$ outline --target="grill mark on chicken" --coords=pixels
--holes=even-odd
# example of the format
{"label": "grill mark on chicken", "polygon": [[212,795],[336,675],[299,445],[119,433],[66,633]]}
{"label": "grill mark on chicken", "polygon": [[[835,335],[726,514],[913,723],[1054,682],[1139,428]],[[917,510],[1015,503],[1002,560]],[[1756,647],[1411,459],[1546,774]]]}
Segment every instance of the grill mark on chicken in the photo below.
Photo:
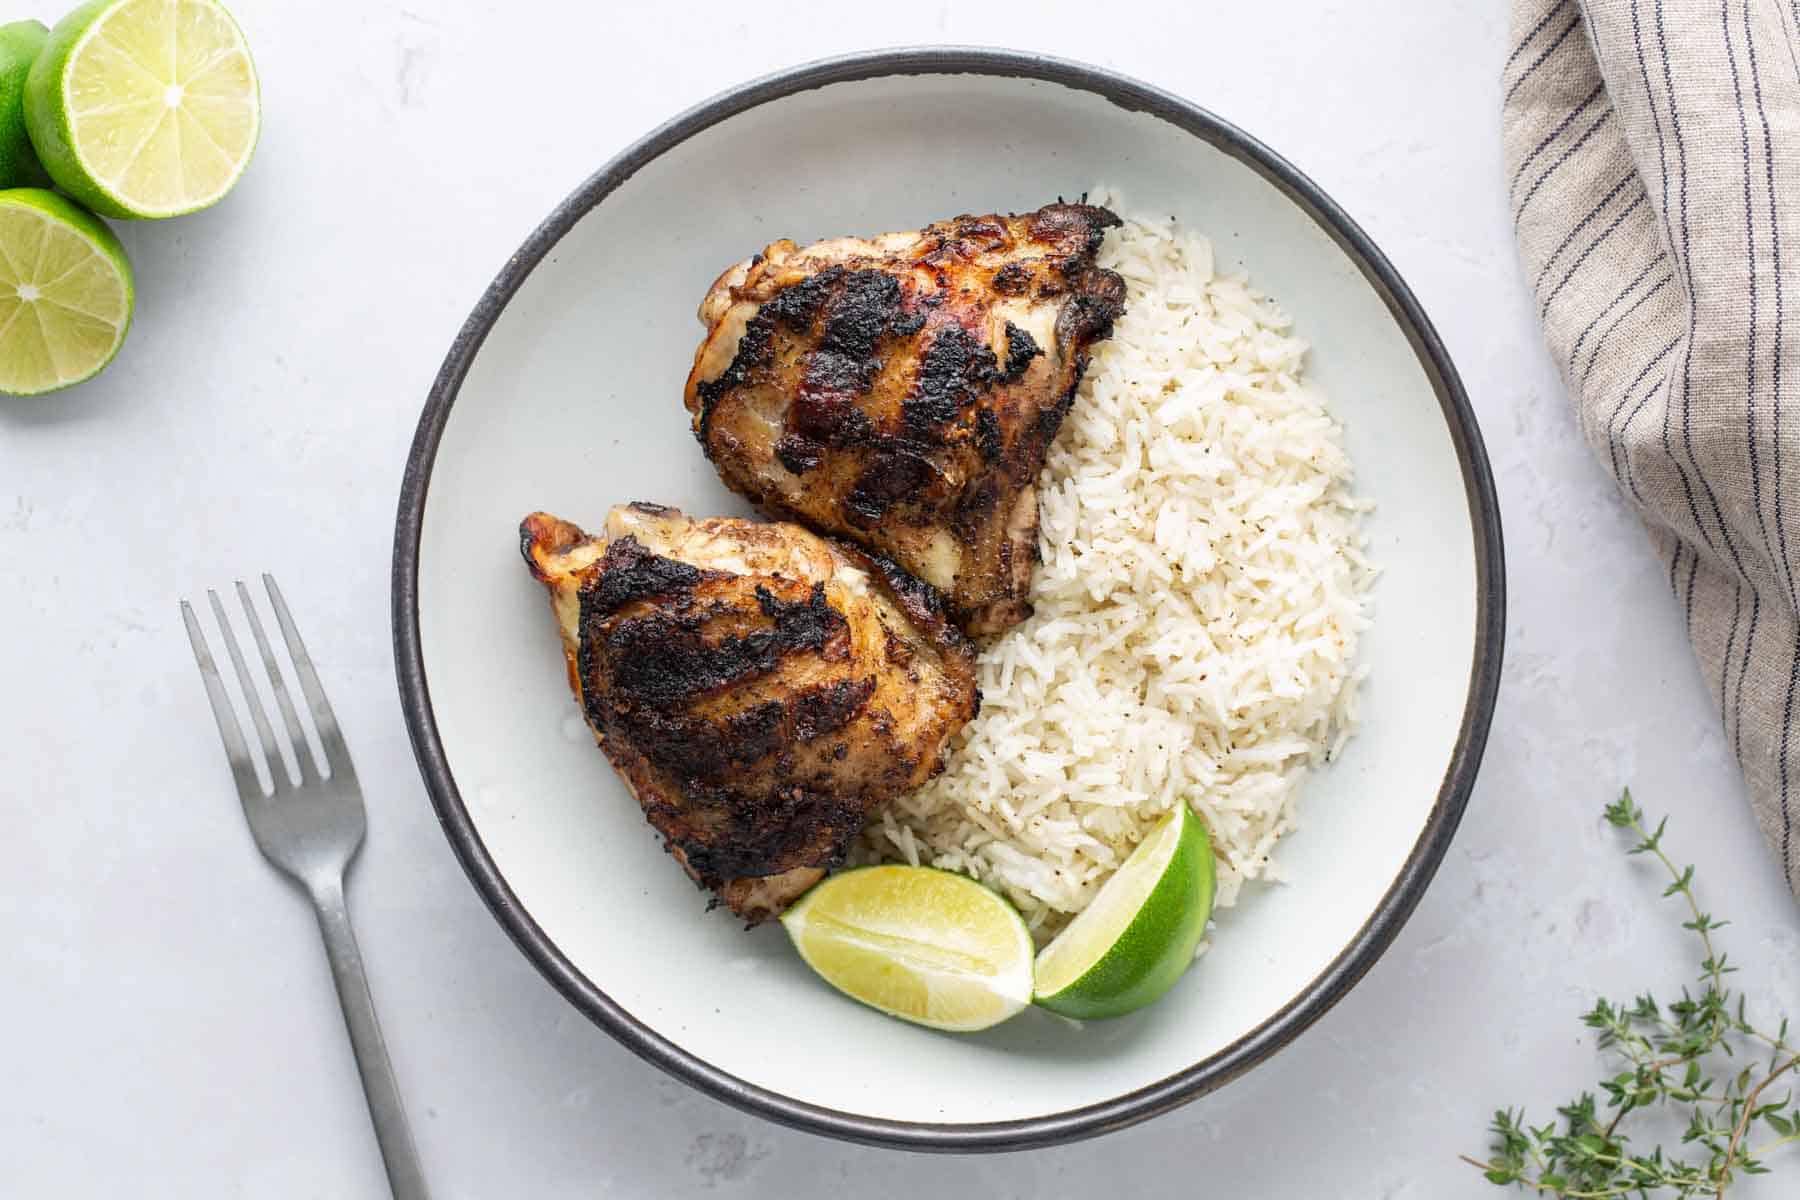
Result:
{"label": "grill mark on chicken", "polygon": [[902,409],[907,433],[927,444],[948,442],[950,428],[966,406],[972,403],[999,378],[998,361],[993,350],[977,341],[967,330],[955,324],[943,328],[922,354],[913,387],[904,400]]}
{"label": "grill mark on chicken", "polygon": [[848,680],[820,687],[802,694],[796,699],[794,709],[794,732],[801,741],[810,741],[835,733],[849,723],[863,707],[875,690],[875,680],[871,677],[859,680]]}
{"label": "grill mark on chicken", "polygon": [[924,326],[926,319],[925,313],[921,311],[902,312],[893,319],[889,327],[892,333],[900,337],[909,337],[919,332]]}
{"label": "grill mark on chicken", "polygon": [[[806,600],[790,602],[778,598],[765,586],[756,587],[756,602],[774,627],[713,642],[706,637],[706,626],[722,613],[712,609],[661,611],[608,623],[611,613],[598,598],[605,585],[600,588],[583,596],[583,636],[603,642],[612,665],[613,691],[621,704],[664,707],[771,672],[789,655],[810,651],[823,652],[848,630],[844,618],[826,602],[822,583],[814,585]],[[587,595],[596,596],[595,604],[587,604]]]}
{"label": "grill mark on chicken", "polygon": [[823,444],[799,434],[790,432],[783,435],[777,442],[775,448],[776,457],[786,469],[798,475],[819,466],[825,448]]}
{"label": "grill mark on chicken", "polygon": [[650,554],[635,538],[628,536],[610,544],[604,562],[605,570],[600,586],[592,593],[595,610],[603,617],[634,600],[688,591],[701,580],[701,572],[692,566]]}
{"label": "grill mark on chicken", "polygon": [[808,277],[784,289],[772,298],[763,309],[769,316],[796,331],[808,330],[819,310],[823,305],[829,292],[845,275],[845,268],[838,266]]}
{"label": "grill mark on chicken", "polygon": [[[818,348],[807,360],[786,428],[774,449],[778,459],[792,473],[802,474],[817,467],[827,448],[843,449],[873,441],[874,425],[856,405],[856,398],[868,392],[882,365],[876,351],[884,335],[895,328],[914,333],[924,318],[901,312],[901,288],[895,279],[879,271],[850,271],[837,266],[782,289],[752,318],[727,374],[735,373],[731,387],[757,379],[773,359],[768,349],[776,327],[810,336],[818,324]],[[717,389],[707,392],[716,401]]]}
{"label": "grill mark on chicken", "polygon": [[931,464],[915,449],[903,443],[879,450],[866,469],[858,476],[842,504],[851,527],[859,530],[869,530],[886,515],[890,507],[912,495],[932,476]]}
{"label": "grill mark on chicken", "polygon": [[958,533],[967,538],[976,536],[979,530],[995,517],[999,502],[999,488],[997,479],[988,478],[967,491],[956,509],[953,520]]}
{"label": "grill mark on chicken", "polygon": [[1004,296],[1021,296],[1028,290],[1031,279],[1031,271],[1021,263],[1010,263],[1000,268],[993,276],[992,285],[995,291]]}
{"label": "grill mark on chicken", "polygon": [[940,597],[893,564],[820,539],[796,527],[722,519],[696,521],[653,505],[615,509],[605,542],[541,513],[521,526],[521,546],[534,574],[550,588],[561,622],[572,688],[598,740],[671,852],[695,881],[752,923],[775,914],[842,859],[871,811],[941,771],[944,746],[978,708],[973,649],[948,621]]}
{"label": "grill mark on chicken", "polygon": [[899,281],[887,273],[876,270],[857,270],[845,276],[841,286],[825,307],[820,353],[838,355],[860,366],[869,363],[879,340],[894,319],[900,315],[901,289]]}
{"label": "grill mark on chicken", "polygon": [[[856,526],[866,528],[885,517],[890,509],[915,495],[936,473],[930,458],[933,449],[952,441],[965,409],[981,397],[1001,376],[996,355],[958,325],[944,326],[921,357],[914,385],[902,402],[903,434],[876,450],[872,462],[856,480],[843,505]],[[981,410],[993,421],[991,410]]]}
{"label": "grill mark on chicken", "polygon": [[1011,382],[1020,379],[1033,358],[1041,356],[1044,352],[1029,332],[1007,320],[1004,327],[1007,343],[1007,356],[999,377],[1004,381]]}
{"label": "grill mark on chicken", "polygon": [[984,461],[990,465],[1000,462],[1004,451],[1004,442],[998,419],[991,409],[983,408],[976,413],[976,439],[978,448]]}
{"label": "grill mark on chicken", "polygon": [[1093,206],[1056,204],[1024,216],[965,216],[871,242],[847,237],[803,248],[781,241],[722,275],[701,308],[710,333],[697,353],[685,396],[697,436],[727,484],[764,508],[879,551],[950,594],[955,619],[971,632],[997,632],[1029,610],[1024,601],[1036,556],[1035,483],[1085,366],[1087,345],[1107,334],[1123,307],[1124,281],[1092,260],[1115,215]]}
{"label": "grill mark on chicken", "polygon": [[720,398],[745,384],[756,369],[767,365],[771,357],[775,321],[760,313],[748,323],[728,369],[715,380],[697,386],[704,405],[694,430],[704,446],[709,445],[709,429],[712,413]]}
{"label": "grill mark on chicken", "polygon": [[704,886],[723,886],[706,882],[758,877],[769,860],[783,861],[808,854],[813,845],[822,839],[834,848],[806,865],[819,868],[821,873],[841,865],[866,818],[859,808],[825,793],[799,786],[776,791],[754,807],[736,803],[728,788],[697,788],[692,795],[693,808],[717,815],[706,827],[688,832],[689,810],[661,811],[649,814],[654,825],[659,817],[679,830],[669,839],[689,869]]}

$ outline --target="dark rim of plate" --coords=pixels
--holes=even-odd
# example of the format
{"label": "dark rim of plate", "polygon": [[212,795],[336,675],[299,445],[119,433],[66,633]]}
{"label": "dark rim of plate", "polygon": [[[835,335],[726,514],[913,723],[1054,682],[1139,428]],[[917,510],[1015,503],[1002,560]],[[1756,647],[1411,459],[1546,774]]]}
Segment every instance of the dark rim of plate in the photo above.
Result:
{"label": "dark rim of plate", "polygon": [[[925,1151],[1007,1151],[1046,1146],[1106,1133],[1171,1110],[1230,1081],[1272,1055],[1328,1011],[1384,952],[1420,900],[1454,836],[1477,773],[1498,693],[1504,633],[1504,565],[1498,504],[1486,452],[1464,388],[1434,328],[1395,269],[1360,227],[1299,170],[1246,133],[1178,96],[1087,64],[1034,54],[985,48],[923,47],[872,51],[805,64],[740,85],[700,104],[652,131],[587,179],[538,226],[491,283],[455,339],[430,390],[406,464],[399,503],[392,574],[392,616],[399,690],[414,751],[443,828],[472,881],[513,940],[567,999],[636,1054],[718,1099],[793,1127],[859,1142]],[[1432,812],[1405,864],[1369,920],[1338,956],[1290,1002],[1236,1042],[1181,1072],[1103,1103],[1028,1119],[972,1124],[909,1122],[868,1117],[803,1102],[727,1074],[637,1020],[577,969],[521,906],[479,836],[451,773],[432,709],[421,647],[417,573],[424,510],[436,451],[461,386],[489,331],[520,286],[561,237],[639,169],[695,134],[748,109],[807,90],[879,77],[966,74],[1044,81],[1095,94],[1128,111],[1146,113],[1182,129],[1257,171],[1310,216],[1354,261],[1407,337],[1438,396],[1460,463],[1473,520],[1477,597],[1476,639],[1461,731]]]}

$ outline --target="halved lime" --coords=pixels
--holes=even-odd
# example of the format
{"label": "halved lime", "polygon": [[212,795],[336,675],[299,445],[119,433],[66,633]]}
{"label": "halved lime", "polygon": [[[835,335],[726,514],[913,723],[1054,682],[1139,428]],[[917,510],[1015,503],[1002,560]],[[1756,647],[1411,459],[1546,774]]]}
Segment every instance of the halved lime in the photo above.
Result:
{"label": "halved lime", "polygon": [[0,26],[0,188],[6,188],[47,183],[48,179],[38,161],[29,140],[24,115],[24,96],[29,69],[46,44],[48,30],[40,21],[26,20]]}
{"label": "halved lime", "polygon": [[1002,897],[966,877],[929,868],[894,865],[862,868],[839,873],[812,889],[780,918],[802,957],[824,980],[849,996],[890,1015],[938,1029],[965,1032],[987,1028],[1021,1011],[1031,1000],[1033,943],[1019,914]]}
{"label": "halved lime", "polygon": [[1151,831],[1075,919],[1037,955],[1035,1003],[1069,1017],[1092,1019],[1118,1016],[1147,1005],[1165,993],[1191,964],[1211,911],[1215,884],[1215,860],[1204,825],[1185,803]]}
{"label": "halved lime", "polygon": [[33,395],[72,385],[97,374],[115,356],[129,328],[134,296],[130,265],[117,238],[105,224],[55,192],[24,188],[0,191],[0,392],[13,395]]}
{"label": "halved lime", "polygon": [[31,70],[26,93],[26,121],[40,160],[58,186],[102,215],[124,218],[160,218],[192,212],[216,203],[233,187],[251,159],[261,126],[256,73],[243,34],[217,0],[89,0],[57,24]]}

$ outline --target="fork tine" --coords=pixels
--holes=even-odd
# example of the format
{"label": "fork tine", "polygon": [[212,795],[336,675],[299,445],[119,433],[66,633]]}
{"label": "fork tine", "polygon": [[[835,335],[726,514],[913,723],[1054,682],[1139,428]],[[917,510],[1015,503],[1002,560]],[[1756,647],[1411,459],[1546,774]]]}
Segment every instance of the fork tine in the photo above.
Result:
{"label": "fork tine", "polygon": [[327,760],[334,773],[352,773],[348,751],[333,712],[299,633],[273,577],[265,573],[262,577],[286,645],[293,662],[301,689],[308,702]]}
{"label": "fork tine", "polygon": [[278,663],[247,588],[241,580],[234,585],[248,619],[252,635],[264,664],[276,702],[292,744],[302,784],[323,775],[323,766],[314,762],[312,752],[285,683]]}
{"label": "fork tine", "polygon": [[218,670],[207,644],[195,611],[187,601],[182,600],[180,607],[206,692],[226,751],[228,762],[242,800],[247,803],[264,798],[265,794],[256,772],[249,748],[233,710]]}
{"label": "fork tine", "polygon": [[215,591],[208,589],[208,596],[254,727],[258,736],[269,771],[273,791],[280,794],[291,785],[271,727],[222,603]]}

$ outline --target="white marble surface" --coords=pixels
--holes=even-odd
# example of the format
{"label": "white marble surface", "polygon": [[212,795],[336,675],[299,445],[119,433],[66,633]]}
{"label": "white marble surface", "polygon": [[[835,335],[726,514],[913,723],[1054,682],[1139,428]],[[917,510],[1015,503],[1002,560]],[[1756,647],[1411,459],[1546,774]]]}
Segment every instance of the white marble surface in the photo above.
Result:
{"label": "white marble surface", "polygon": [[[1600,805],[1628,781],[1651,810],[1667,810],[1759,998],[1800,1008],[1800,916],[1758,839],[1669,596],[1642,535],[1586,452],[1538,337],[1510,243],[1496,131],[1505,6],[1482,1],[1053,4],[1051,16],[940,1],[854,17],[832,4],[610,6],[468,0],[236,4],[263,70],[266,128],[258,160],[235,195],[207,215],[122,231],[139,271],[138,327],[105,379],[51,401],[0,404],[0,813],[0,941],[8,950],[0,1001],[0,1191],[9,1196],[379,1197],[379,1166],[309,911],[258,859],[238,815],[177,617],[175,598],[266,568],[284,580],[346,727],[371,801],[370,839],[351,890],[364,950],[428,1170],[442,1197],[1076,1195],[1406,1198],[1486,1194],[1455,1153],[1482,1148],[1487,1115],[1502,1102],[1548,1107],[1591,1076],[1593,1054],[1575,1019],[1596,989],[1675,988],[1687,975],[1686,949],[1596,820]],[[787,1131],[714,1103],[642,1064],[568,1007],[514,950],[467,883],[437,828],[412,762],[393,686],[387,610],[391,522],[404,453],[436,362],[480,290],[528,229],[587,172],[657,121],[739,79],[825,54],[906,41],[996,43],[1086,58],[1186,94],[1262,137],[1309,172],[1370,230],[1416,289],[1459,363],[1483,423],[1507,522],[1511,608],[1506,685],[1474,803],[1436,882],[1393,949],[1330,1015],[1267,1066],[1177,1113],[1099,1141],[1027,1155],[941,1160],[853,1147]],[[1748,1197],[1789,1194],[1780,1178]]]}

